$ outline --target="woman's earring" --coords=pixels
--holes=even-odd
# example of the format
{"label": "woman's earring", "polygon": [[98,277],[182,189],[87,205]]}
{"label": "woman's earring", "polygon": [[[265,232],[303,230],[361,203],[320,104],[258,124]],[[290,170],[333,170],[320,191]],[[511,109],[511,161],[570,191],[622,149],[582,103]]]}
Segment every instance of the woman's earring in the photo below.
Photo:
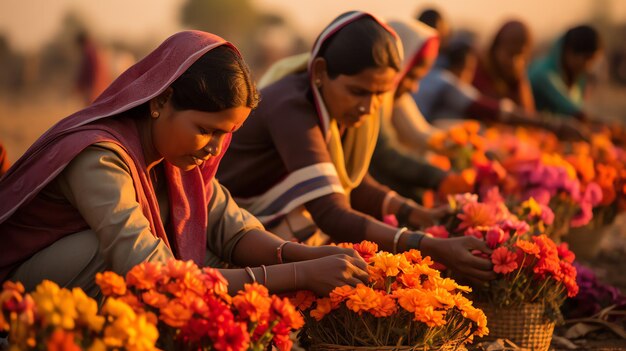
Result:
{"label": "woman's earring", "polygon": [[315,79],[314,83],[316,86],[316,87],[320,88],[322,84],[321,85],[321,81],[318,77],[317,79]]}
{"label": "woman's earring", "polygon": [[160,115],[161,114],[157,111],[153,111],[152,113],[151,111],[151,116],[154,118],[158,118]]}

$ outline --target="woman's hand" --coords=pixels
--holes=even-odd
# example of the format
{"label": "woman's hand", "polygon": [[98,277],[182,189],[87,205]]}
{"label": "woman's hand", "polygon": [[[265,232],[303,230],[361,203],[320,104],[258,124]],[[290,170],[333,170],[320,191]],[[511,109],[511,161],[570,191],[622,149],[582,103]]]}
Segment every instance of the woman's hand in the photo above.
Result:
{"label": "woman's hand", "polygon": [[441,263],[459,275],[475,283],[479,283],[495,279],[497,274],[493,271],[493,266],[490,260],[475,256],[472,252],[476,250],[488,254],[492,253],[485,242],[474,237],[468,236],[462,237],[443,239],[428,237],[423,237],[420,248],[424,255],[429,255],[436,261]]}
{"label": "woman's hand", "polygon": [[334,288],[346,285],[355,286],[360,283],[367,284],[368,280],[367,263],[359,257],[354,257],[343,254],[331,255],[313,260],[303,261],[294,263],[296,271],[296,286],[300,289],[311,290],[319,296],[327,296]]}
{"label": "woman's hand", "polygon": [[446,205],[431,209],[426,208],[422,206],[415,204],[412,209],[411,213],[409,217],[409,224],[414,227],[418,228],[424,226],[431,226],[436,224],[445,216],[451,212],[451,208],[447,205]]}

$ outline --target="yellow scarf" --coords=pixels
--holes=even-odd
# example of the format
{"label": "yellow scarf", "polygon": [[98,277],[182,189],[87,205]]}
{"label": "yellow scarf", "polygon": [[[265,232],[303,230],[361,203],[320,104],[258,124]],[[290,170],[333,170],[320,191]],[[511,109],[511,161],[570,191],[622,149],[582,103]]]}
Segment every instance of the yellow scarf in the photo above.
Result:
{"label": "yellow scarf", "polygon": [[[310,85],[314,91],[314,99],[323,115],[319,118],[327,121],[327,130],[323,130],[331,159],[335,167],[342,185],[347,195],[360,184],[362,180],[367,173],[373,152],[377,141],[380,125],[380,118],[383,108],[371,115],[358,127],[347,128],[343,142],[335,119],[330,118],[317,87]],[[283,59],[274,64],[259,80],[258,87],[262,88],[290,74],[305,71],[310,57],[309,52]],[[321,127],[324,129],[324,122]]]}

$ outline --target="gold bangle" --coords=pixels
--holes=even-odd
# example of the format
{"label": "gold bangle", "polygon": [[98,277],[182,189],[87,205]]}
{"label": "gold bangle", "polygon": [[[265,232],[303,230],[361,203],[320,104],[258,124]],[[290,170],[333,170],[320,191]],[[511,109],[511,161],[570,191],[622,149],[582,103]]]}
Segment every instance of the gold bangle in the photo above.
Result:
{"label": "gold bangle", "polygon": [[253,283],[256,283],[257,281],[255,276],[254,273],[251,268],[247,266],[246,268],[245,266],[245,270],[252,280]]}
{"label": "gold bangle", "polygon": [[397,252],[397,246],[401,235],[409,229],[406,227],[401,227],[395,234],[393,240],[393,254],[396,254]]}

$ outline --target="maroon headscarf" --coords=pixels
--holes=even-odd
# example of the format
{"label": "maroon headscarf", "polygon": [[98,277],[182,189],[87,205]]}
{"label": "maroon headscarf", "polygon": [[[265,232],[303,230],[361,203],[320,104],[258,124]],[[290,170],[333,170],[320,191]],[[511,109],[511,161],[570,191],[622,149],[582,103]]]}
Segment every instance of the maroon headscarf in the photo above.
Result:
{"label": "maroon headscarf", "polygon": [[121,156],[130,168],[137,199],[154,235],[164,240],[178,258],[202,264],[206,248],[207,206],[212,194],[212,181],[219,163],[230,142],[230,133],[225,139],[220,155],[212,158],[201,166],[185,172],[163,160],[168,185],[171,230],[175,240],[172,247],[169,242],[159,214],[157,199],[149,177],[135,121],[129,118],[110,118],[145,103],[162,93],[197,60],[213,48],[224,45],[234,46],[218,36],[200,31],[186,31],[175,34],[162,43],[159,47],[116,79],[90,106],[67,117],[56,124],[37,140],[0,180],[0,278],[0,282],[18,264],[62,237],[89,228],[87,224],[75,208],[36,195],[63,170],[73,158],[88,146],[100,142],[111,142],[120,146],[126,153]]}

